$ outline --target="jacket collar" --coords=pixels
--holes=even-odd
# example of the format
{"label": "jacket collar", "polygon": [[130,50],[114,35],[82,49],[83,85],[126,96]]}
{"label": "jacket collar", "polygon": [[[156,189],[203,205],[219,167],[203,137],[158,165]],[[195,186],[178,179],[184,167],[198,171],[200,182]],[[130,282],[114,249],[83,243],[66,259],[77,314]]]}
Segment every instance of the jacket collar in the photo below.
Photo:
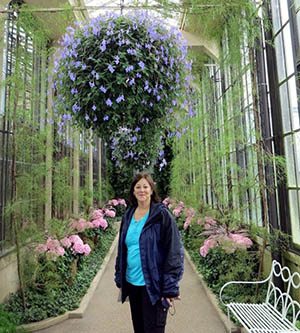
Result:
{"label": "jacket collar", "polygon": [[[160,213],[164,206],[161,202],[157,203],[151,202],[150,207],[149,215],[148,219],[146,223],[147,224],[151,223],[159,213]],[[129,223],[132,217],[137,206],[131,206],[128,210],[126,214],[126,219],[128,222]]]}

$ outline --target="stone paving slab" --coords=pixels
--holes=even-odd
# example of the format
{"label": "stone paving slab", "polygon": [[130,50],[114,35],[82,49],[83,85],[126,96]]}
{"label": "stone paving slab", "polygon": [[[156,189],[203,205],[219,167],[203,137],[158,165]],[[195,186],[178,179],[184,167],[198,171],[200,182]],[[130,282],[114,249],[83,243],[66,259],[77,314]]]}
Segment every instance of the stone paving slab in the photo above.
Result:
{"label": "stone paving slab", "polygon": [[[114,265],[116,253],[115,249],[94,292],[85,311],[83,318],[79,319],[70,319],[48,328],[35,332],[46,333],[65,333],[69,332],[76,333],[129,333],[133,332],[131,323],[129,305],[128,303],[121,304],[117,302],[118,294],[118,290],[115,286],[114,281]],[[207,295],[205,288],[189,261],[185,260],[185,272],[181,284],[181,300],[175,302],[176,313],[173,317],[169,315],[167,324],[166,333],[226,333],[225,325],[218,312]]]}

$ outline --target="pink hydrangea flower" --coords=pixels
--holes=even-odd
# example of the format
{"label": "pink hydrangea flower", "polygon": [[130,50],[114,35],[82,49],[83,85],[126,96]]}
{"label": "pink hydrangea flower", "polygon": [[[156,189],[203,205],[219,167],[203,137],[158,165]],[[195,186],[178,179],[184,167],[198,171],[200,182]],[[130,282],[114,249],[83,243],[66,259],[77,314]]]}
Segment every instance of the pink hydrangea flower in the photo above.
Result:
{"label": "pink hydrangea flower", "polygon": [[53,239],[49,237],[47,240],[46,245],[48,250],[51,251],[55,251],[56,248],[60,246],[60,242],[56,239]]}
{"label": "pink hydrangea flower", "polygon": [[108,226],[108,222],[103,218],[102,217],[98,219],[92,221],[92,223],[94,227],[94,228],[98,228],[100,227],[105,230]]}
{"label": "pink hydrangea flower", "polygon": [[82,241],[82,243],[78,242],[76,243],[74,243],[72,247],[73,253],[78,254],[84,254],[85,250],[85,246]]}
{"label": "pink hydrangea flower", "polygon": [[105,208],[104,215],[112,218],[114,218],[116,216],[116,212],[114,210],[106,209]]}
{"label": "pink hydrangea flower", "polygon": [[103,217],[104,214],[103,213],[102,209],[96,209],[98,210],[94,210],[92,214],[92,218],[90,219],[94,220],[97,219],[101,217]]}
{"label": "pink hydrangea flower", "polygon": [[175,217],[179,217],[182,211],[182,207],[176,207],[173,211],[173,213]]}
{"label": "pink hydrangea flower", "polygon": [[61,246],[60,246],[56,248],[54,252],[55,254],[59,256],[63,256],[65,253],[65,249]]}
{"label": "pink hydrangea flower", "polygon": [[207,253],[208,255],[209,248],[207,248],[207,247],[203,245],[200,249],[200,254],[202,257],[206,257]]}
{"label": "pink hydrangea flower", "polygon": [[120,205],[124,205],[122,206],[127,207],[126,201],[123,199],[119,198],[118,200],[118,204]]}
{"label": "pink hydrangea flower", "polygon": [[211,248],[215,247],[217,244],[217,242],[215,240],[211,239],[206,239],[204,242],[203,246],[200,248],[200,252],[201,256],[206,257],[206,256]]}
{"label": "pink hydrangea flower", "polygon": [[192,221],[192,217],[187,217],[183,226],[184,230],[186,230],[190,225]]}
{"label": "pink hydrangea flower", "polygon": [[72,243],[73,244],[78,243],[82,243],[83,245],[83,242],[81,238],[77,235],[72,235],[68,237],[70,238],[69,239]]}
{"label": "pink hydrangea flower", "polygon": [[117,206],[119,203],[117,199],[113,199],[109,201],[108,204],[115,206]]}
{"label": "pink hydrangea flower", "polygon": [[69,248],[71,247],[72,243],[70,239],[68,237],[64,237],[60,242],[63,247],[68,249]]}
{"label": "pink hydrangea flower", "polygon": [[91,250],[90,246],[87,244],[85,244],[83,248],[83,254],[86,256],[90,254]]}
{"label": "pink hydrangea flower", "polygon": [[168,206],[170,203],[170,198],[168,197],[166,198],[161,202],[164,204],[164,205],[168,207]]}
{"label": "pink hydrangea flower", "polygon": [[234,242],[239,245],[243,246],[247,248],[253,245],[253,243],[251,239],[250,238],[240,234],[230,233],[229,233],[228,237]]}

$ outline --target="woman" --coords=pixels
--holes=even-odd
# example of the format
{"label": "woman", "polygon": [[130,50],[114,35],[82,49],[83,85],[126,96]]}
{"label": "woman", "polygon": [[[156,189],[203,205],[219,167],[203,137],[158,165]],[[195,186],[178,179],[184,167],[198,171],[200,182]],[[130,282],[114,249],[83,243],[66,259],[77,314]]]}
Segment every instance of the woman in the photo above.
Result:
{"label": "woman", "polygon": [[172,305],[173,300],[179,297],[179,288],[178,283],[183,273],[183,250],[178,229],[173,217],[166,207],[160,202],[156,192],[154,183],[150,175],[146,173],[139,173],[135,177],[131,185],[129,196],[130,206],[123,216],[120,229],[118,252],[115,269],[115,280],[117,287],[121,289],[121,299],[123,303],[128,295],[129,297],[134,333],[164,333],[165,329],[168,307]]}

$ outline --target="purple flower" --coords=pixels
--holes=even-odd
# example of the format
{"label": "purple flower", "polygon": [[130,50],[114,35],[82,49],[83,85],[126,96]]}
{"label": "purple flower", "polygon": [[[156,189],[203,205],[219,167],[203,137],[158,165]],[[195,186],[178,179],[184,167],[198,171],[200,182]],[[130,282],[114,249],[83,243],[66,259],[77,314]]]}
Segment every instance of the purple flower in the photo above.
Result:
{"label": "purple flower", "polygon": [[94,105],[92,107],[93,112],[94,111],[98,108]]}
{"label": "purple flower", "polygon": [[136,50],[134,49],[127,49],[127,53],[131,55],[136,55]]}
{"label": "purple flower", "polygon": [[88,114],[85,115],[85,119],[86,121],[90,120],[90,118]]}
{"label": "purple flower", "polygon": [[81,108],[80,107],[76,102],[72,107],[72,111],[75,113],[78,113],[76,112],[80,111]]}
{"label": "purple flower", "polygon": [[76,61],[74,65],[75,65],[75,68],[79,68],[81,64],[81,62],[80,61]]}
{"label": "purple flower", "polygon": [[119,56],[115,56],[114,58],[115,60],[115,64],[118,65],[120,61],[118,60],[120,60]]}
{"label": "purple flower", "polygon": [[101,92],[106,93],[107,89],[106,87],[105,89],[105,87],[101,85],[99,89]]}
{"label": "purple flower", "polygon": [[71,120],[72,118],[72,116],[68,114],[63,114],[62,119],[65,121]]}
{"label": "purple flower", "polygon": [[132,65],[129,66],[125,68],[126,73],[127,73],[133,70],[134,68],[134,66]]}
{"label": "purple flower", "polygon": [[159,170],[160,172],[163,168],[163,167],[167,165],[167,163],[165,159],[163,157],[163,159],[159,166]]}
{"label": "purple flower", "polygon": [[93,81],[89,81],[89,84],[91,88],[95,87],[95,83]]}
{"label": "purple flower", "polygon": [[116,70],[114,68],[110,63],[108,66],[108,70],[112,73]]}
{"label": "purple flower", "polygon": [[106,40],[103,40],[100,46],[101,53],[102,51],[103,53],[106,49]]}
{"label": "purple flower", "polygon": [[134,131],[137,132],[138,132],[142,129],[140,127],[136,127]]}
{"label": "purple flower", "polygon": [[131,139],[131,141],[135,144],[137,141],[137,137],[135,136],[134,135]]}
{"label": "purple flower", "polygon": [[108,106],[112,106],[113,103],[112,102],[110,98],[109,97],[106,101],[106,105]]}
{"label": "purple flower", "polygon": [[109,116],[107,115],[106,114],[103,118],[104,121],[108,121],[109,120]]}
{"label": "purple flower", "polygon": [[139,73],[137,73],[136,76],[136,78],[141,78],[143,76]]}
{"label": "purple flower", "polygon": [[76,88],[72,88],[71,91],[72,96],[73,95],[78,93],[78,90]]}
{"label": "purple flower", "polygon": [[139,67],[143,70],[145,67],[145,66],[144,62],[140,61],[138,63]]}
{"label": "purple flower", "polygon": [[124,97],[124,95],[120,95],[116,100],[117,103],[121,103],[120,102],[125,100]]}
{"label": "purple flower", "polygon": [[70,80],[74,82],[76,79],[76,74],[75,74],[71,72],[69,72],[69,78],[72,79]]}
{"label": "purple flower", "polygon": [[133,77],[129,82],[130,87],[131,86],[135,84],[135,80]]}

